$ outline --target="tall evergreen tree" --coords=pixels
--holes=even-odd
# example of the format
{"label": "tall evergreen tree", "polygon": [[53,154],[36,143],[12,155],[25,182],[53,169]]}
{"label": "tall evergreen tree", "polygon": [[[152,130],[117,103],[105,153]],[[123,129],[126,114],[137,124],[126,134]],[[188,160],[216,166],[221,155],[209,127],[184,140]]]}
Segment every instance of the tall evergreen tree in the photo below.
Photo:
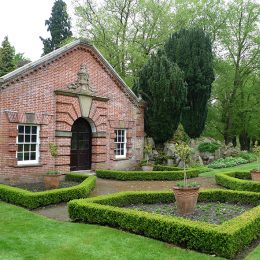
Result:
{"label": "tall evergreen tree", "polygon": [[145,118],[145,132],[154,139],[155,143],[159,145],[170,139],[173,135],[179,124],[181,112],[186,100],[186,85],[184,82],[184,77],[183,73],[177,65],[169,61],[166,56],[164,50],[159,50],[157,54],[153,54],[146,65],[142,69],[139,74],[139,79],[135,89],[142,97],[146,101]]}
{"label": "tall evergreen tree", "polygon": [[205,126],[205,122],[207,117],[207,111],[208,101],[210,97],[212,84],[214,80],[212,49],[210,40],[203,30],[199,29],[191,29],[189,30],[182,30],[179,32],[173,34],[165,45],[167,56],[171,61],[177,63],[179,67],[183,70],[185,76],[185,80],[187,84],[187,102],[186,107],[183,111],[181,121],[186,132],[192,139],[200,136]]}
{"label": "tall evergreen tree", "polygon": [[9,41],[7,36],[5,36],[0,49],[0,76],[2,76],[14,70],[15,68],[15,64],[14,59],[15,55],[15,51],[14,47],[12,47]]}
{"label": "tall evergreen tree", "polygon": [[67,12],[67,7],[66,3],[61,0],[56,0],[52,8],[51,16],[48,21],[47,19],[45,22],[46,27],[47,25],[47,31],[49,31],[51,35],[51,38],[47,38],[45,39],[41,37],[40,38],[42,41],[44,46],[43,47],[43,55],[44,55],[56,49],[58,49],[63,41],[72,36],[70,19]]}

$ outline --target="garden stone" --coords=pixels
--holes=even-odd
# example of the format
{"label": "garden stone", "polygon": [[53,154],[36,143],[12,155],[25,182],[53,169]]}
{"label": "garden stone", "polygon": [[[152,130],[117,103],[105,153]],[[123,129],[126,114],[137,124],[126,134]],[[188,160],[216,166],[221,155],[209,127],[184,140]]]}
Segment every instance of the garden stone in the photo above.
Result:
{"label": "garden stone", "polygon": [[167,159],[167,165],[169,166],[173,166],[174,164],[174,163],[173,159]]}
{"label": "garden stone", "polygon": [[153,139],[154,138],[148,137],[146,137],[145,143],[147,143],[147,144],[152,146],[153,150],[155,147],[155,143]]}

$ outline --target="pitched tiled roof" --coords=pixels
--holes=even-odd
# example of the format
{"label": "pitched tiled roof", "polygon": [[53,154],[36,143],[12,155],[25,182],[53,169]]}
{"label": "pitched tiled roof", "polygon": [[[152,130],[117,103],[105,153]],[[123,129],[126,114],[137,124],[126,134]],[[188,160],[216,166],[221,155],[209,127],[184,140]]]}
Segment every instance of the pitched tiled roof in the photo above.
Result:
{"label": "pitched tiled roof", "polygon": [[0,78],[0,90],[10,82],[15,80],[22,75],[34,70],[41,66],[41,65],[46,64],[59,56],[76,47],[80,45],[82,45],[86,46],[94,51],[94,52],[102,62],[105,66],[112,74],[122,87],[123,91],[127,94],[134,103],[138,103],[141,104],[142,102],[126,84],[124,81],[104,57],[95,46],[91,44],[85,39],[79,39],[77,40],[72,42],[48,54],[33,62],[27,64],[1,77]]}

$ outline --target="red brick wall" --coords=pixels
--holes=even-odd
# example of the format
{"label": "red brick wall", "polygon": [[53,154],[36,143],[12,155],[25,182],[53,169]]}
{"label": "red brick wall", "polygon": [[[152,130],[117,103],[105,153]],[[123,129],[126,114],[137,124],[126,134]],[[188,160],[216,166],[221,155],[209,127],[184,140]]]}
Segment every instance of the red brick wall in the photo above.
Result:
{"label": "red brick wall", "polygon": [[[70,155],[70,137],[55,137],[55,130],[62,131],[70,131],[73,123],[78,117],[82,117],[78,97],[55,95],[54,90],[61,89],[66,89],[67,85],[74,83],[77,78],[77,73],[81,64],[86,64],[90,78],[90,83],[98,96],[108,97],[108,101],[93,100],[89,117],[94,123],[97,132],[105,132],[105,136],[101,137],[93,137],[92,144],[92,168],[128,168],[136,165],[136,160],[140,160],[142,156],[142,149],[144,132],[143,125],[143,108],[135,106],[122,90],[122,86],[113,77],[113,76],[91,50],[86,47],[81,47],[62,55],[50,63],[35,69],[34,71],[24,74],[4,89],[0,90],[0,181],[8,181],[8,179],[15,181],[35,181],[41,179],[43,174],[55,166],[58,170],[65,171],[69,171]],[[17,129],[17,124],[25,121],[25,113],[31,112],[36,114],[36,121],[40,126],[40,161],[38,166],[31,167],[17,167],[16,154],[17,147],[16,143]],[[123,160],[119,161],[114,159],[114,129],[119,127],[127,128],[127,160]],[[59,147],[59,156],[54,160],[50,155],[48,148],[49,142],[56,142]],[[5,112],[5,110],[9,110],[14,112]]]}

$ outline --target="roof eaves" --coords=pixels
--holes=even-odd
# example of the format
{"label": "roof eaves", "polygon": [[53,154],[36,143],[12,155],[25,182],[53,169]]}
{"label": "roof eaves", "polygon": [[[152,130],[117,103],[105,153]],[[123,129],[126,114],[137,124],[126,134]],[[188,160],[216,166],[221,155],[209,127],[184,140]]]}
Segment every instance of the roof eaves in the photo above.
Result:
{"label": "roof eaves", "polygon": [[91,44],[85,40],[81,39],[79,39],[60,48],[48,54],[33,62],[31,62],[7,74],[1,77],[0,78],[0,84],[2,84],[20,75],[25,72],[33,69],[44,63],[49,61],[55,58],[61,54],[62,54],[68,50],[80,44],[81,43],[91,46]]}

